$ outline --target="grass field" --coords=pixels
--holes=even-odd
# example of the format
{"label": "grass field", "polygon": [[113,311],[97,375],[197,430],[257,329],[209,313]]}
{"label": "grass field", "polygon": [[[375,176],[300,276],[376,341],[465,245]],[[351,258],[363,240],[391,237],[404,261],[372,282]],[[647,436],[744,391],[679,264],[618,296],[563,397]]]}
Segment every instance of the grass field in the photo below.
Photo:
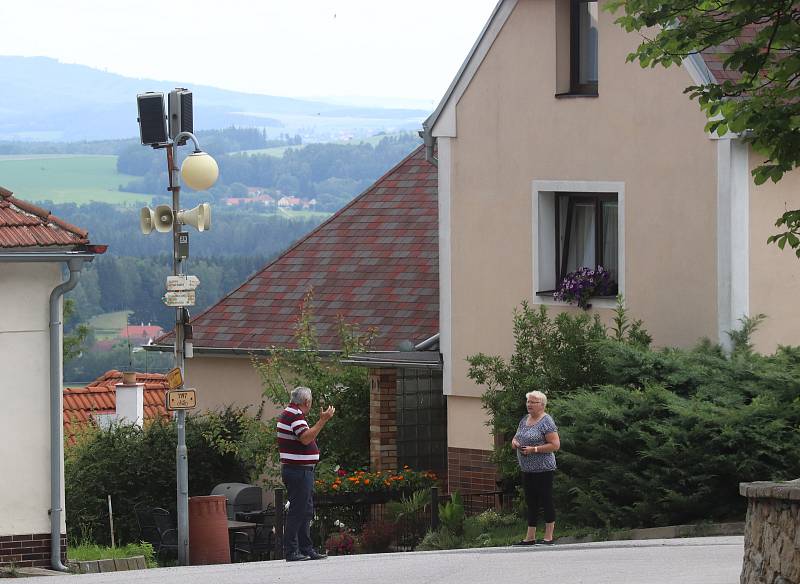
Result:
{"label": "grass field", "polygon": [[312,219],[317,218],[322,219],[326,219],[331,216],[332,213],[327,212],[305,211],[285,210],[287,209],[279,208],[278,213],[288,219]]}
{"label": "grass field", "polygon": [[126,326],[128,317],[133,312],[129,310],[100,314],[90,319],[88,325],[94,330],[96,338],[100,340],[111,338],[116,338],[121,330]]}
{"label": "grass field", "polygon": [[[307,144],[295,146],[285,146],[261,149],[246,150],[238,152],[239,154],[256,155],[264,155],[276,157],[282,157],[287,150],[292,149],[303,149]],[[363,144],[368,144],[375,146],[384,138],[397,136],[401,134],[381,134],[365,138],[360,138],[348,140],[339,140],[330,142],[334,144],[348,144],[352,145]]]}
{"label": "grass field", "polygon": [[11,191],[19,198],[30,202],[49,201],[56,203],[85,203],[96,201],[118,204],[147,204],[152,200],[151,196],[117,191],[119,186],[126,183],[137,177],[117,173],[116,167],[116,156],[90,155],[9,155],[0,157],[0,185]]}
{"label": "grass field", "polygon": [[238,152],[237,154],[258,155],[265,155],[279,158],[283,156],[287,149],[301,149],[304,147],[301,145],[298,146],[284,146],[260,149],[247,150]]}

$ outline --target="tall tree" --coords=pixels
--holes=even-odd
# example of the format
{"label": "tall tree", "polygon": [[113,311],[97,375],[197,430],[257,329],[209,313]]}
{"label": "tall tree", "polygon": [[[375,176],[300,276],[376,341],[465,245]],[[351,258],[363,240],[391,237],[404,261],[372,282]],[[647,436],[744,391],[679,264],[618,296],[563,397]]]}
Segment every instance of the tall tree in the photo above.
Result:
{"label": "tall tree", "polygon": [[[700,53],[716,55],[730,74],[715,82],[686,87],[686,92],[696,99],[709,119],[706,130],[724,135],[729,131],[739,133],[756,151],[765,157],[765,162],[753,170],[754,182],[759,185],[768,180],[777,182],[800,162],[800,4],[792,0],[611,0],[605,8],[615,13],[621,8],[623,14],[615,21],[628,31],[642,31],[643,40],[636,50],[628,56],[628,61],[637,61],[644,67],[678,65],[689,55]],[[789,210],[775,224],[786,229],[769,238],[768,242],[776,242],[782,250],[787,242],[800,258],[800,210]]]}
{"label": "tall tree", "polygon": [[[71,334],[64,334],[63,339],[63,361],[67,362],[79,356],[86,347],[91,331],[87,325],[83,324],[79,324],[73,330]],[[63,306],[63,318],[66,323],[74,316],[75,310],[75,301],[70,299],[65,299]]]}

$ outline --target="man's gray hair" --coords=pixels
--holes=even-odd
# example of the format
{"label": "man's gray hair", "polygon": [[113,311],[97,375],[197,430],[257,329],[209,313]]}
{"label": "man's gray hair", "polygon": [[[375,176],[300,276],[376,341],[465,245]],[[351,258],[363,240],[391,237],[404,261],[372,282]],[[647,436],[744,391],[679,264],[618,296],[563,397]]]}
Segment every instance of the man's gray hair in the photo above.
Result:
{"label": "man's gray hair", "polygon": [[290,398],[292,403],[298,404],[304,404],[312,399],[312,392],[310,388],[303,386],[298,386],[292,390]]}

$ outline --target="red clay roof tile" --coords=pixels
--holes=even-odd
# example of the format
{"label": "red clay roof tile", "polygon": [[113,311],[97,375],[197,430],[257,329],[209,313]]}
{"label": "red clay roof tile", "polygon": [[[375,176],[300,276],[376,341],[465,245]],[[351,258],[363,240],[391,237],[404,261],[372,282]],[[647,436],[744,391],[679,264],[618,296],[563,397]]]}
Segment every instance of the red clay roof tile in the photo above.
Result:
{"label": "red clay roof tile", "polygon": [[88,232],[70,224],[56,217],[46,210],[40,207],[14,197],[11,191],[0,187],[0,248],[27,248],[61,246],[81,246],[89,244]]}
{"label": "red clay roof tile", "polygon": [[[63,393],[63,419],[65,439],[70,443],[74,443],[74,434],[80,426],[90,422],[94,414],[113,414],[116,410],[116,384],[122,382],[122,373],[116,370],[110,370],[84,388],[64,388]],[[165,394],[169,387],[164,375],[155,373],[136,373],[136,382],[145,384],[143,393],[144,403],[144,417],[146,421],[169,417],[165,402]]]}

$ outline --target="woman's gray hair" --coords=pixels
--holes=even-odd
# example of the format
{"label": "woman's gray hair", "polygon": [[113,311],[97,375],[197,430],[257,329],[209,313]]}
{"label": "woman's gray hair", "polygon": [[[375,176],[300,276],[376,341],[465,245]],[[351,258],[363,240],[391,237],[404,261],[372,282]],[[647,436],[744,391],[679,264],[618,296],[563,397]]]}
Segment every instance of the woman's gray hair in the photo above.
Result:
{"label": "woman's gray hair", "polygon": [[541,401],[543,406],[547,406],[547,396],[543,392],[535,390],[530,392],[526,393],[525,398],[526,396],[526,401],[531,398],[537,399]]}
{"label": "woman's gray hair", "polygon": [[297,404],[304,404],[312,399],[312,392],[310,388],[303,386],[298,386],[293,389],[291,393],[290,398],[291,402]]}

